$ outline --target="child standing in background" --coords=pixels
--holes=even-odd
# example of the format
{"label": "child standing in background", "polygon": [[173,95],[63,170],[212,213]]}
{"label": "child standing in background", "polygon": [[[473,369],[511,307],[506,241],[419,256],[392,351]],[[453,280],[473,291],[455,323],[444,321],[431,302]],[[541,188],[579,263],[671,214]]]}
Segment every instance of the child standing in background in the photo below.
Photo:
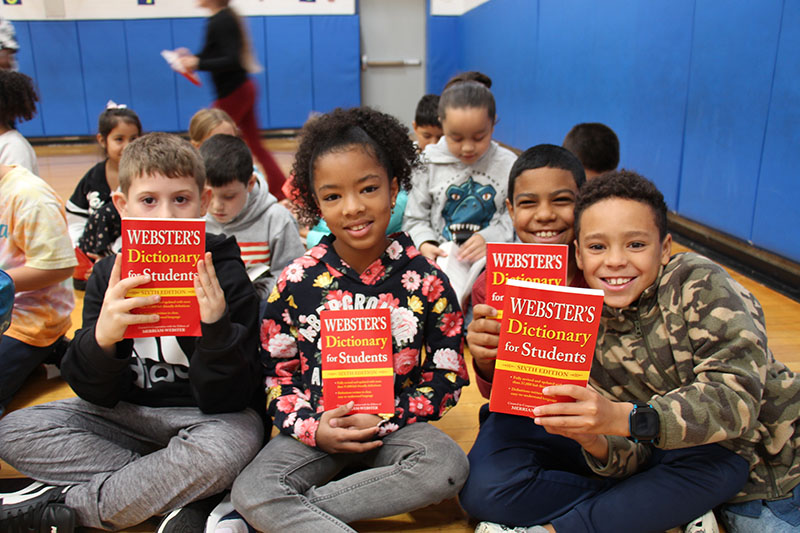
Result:
{"label": "child standing in background", "polygon": [[581,123],[574,126],[567,134],[562,145],[579,159],[584,167],[587,179],[591,179],[605,172],[612,171],[617,168],[620,158],[620,149],[618,137],[611,128],[601,123]]}
{"label": "child standing in background", "polygon": [[252,157],[244,141],[232,135],[218,134],[209,138],[199,149],[204,160],[208,185],[212,193],[206,220],[207,232],[236,237],[249,276],[261,300],[268,296],[280,271],[292,261],[303,254],[305,250],[299,235],[296,221],[290,212],[270,194],[265,181],[254,173]]}
{"label": "child standing in background", "polygon": [[243,20],[229,5],[229,0],[198,0],[197,5],[210,11],[211,15],[207,22],[204,47],[195,57],[185,48],[178,49],[183,67],[191,72],[198,70],[210,72],[217,98],[212,106],[224,110],[234,119],[251,151],[262,166],[267,176],[270,192],[280,200],[284,198],[281,188],[286,179],[282,171],[270,153],[261,143],[255,108],[257,92],[255,83],[249,78],[249,74],[262,70],[255,57]]}
{"label": "child standing in background", "polygon": [[[326,531],[354,532],[347,523],[406,512],[455,496],[467,476],[466,459],[461,449],[452,439],[425,421],[436,420],[455,405],[469,378],[462,355],[462,315],[446,277],[419,253],[405,234],[386,235],[391,208],[400,187],[407,188],[418,156],[406,129],[392,117],[367,108],[333,111],[305,124],[294,168],[303,216],[313,221],[322,216],[333,233],[284,270],[269,298],[260,330],[267,377],[268,410],[281,433],[272,439],[235,481],[232,493],[233,505],[258,531],[296,533]],[[392,415],[350,414],[353,402],[340,406],[324,406],[320,379],[319,316],[323,309],[359,309],[374,307],[391,309],[395,381],[395,411]],[[349,473],[336,480],[330,480],[347,468]]]}
{"label": "child standing in background", "polygon": [[36,103],[39,99],[31,78],[24,74],[10,70],[0,69],[0,164],[9,165],[18,164],[30,171],[34,175],[38,176],[39,172],[36,155],[33,148],[27,140],[15,127],[18,120],[31,120],[36,113]]}
{"label": "child standing in background", "polygon": [[[119,186],[119,164],[124,148],[142,134],[141,123],[136,113],[122,105],[109,101],[106,108],[99,117],[96,138],[104,152],[105,160],[96,164],[81,178],[66,206],[70,235],[78,256],[82,253],[93,261],[112,253],[112,246],[121,233],[121,223],[120,218],[111,200],[111,195]],[[76,273],[76,284],[83,288],[88,277],[88,272]]]}
{"label": "child standing in background", "polygon": [[431,259],[447,254],[438,246],[445,241],[454,241],[458,246],[458,259],[473,262],[486,256],[486,242],[507,242],[512,238],[513,230],[506,214],[505,202],[508,173],[517,156],[491,140],[496,118],[495,101],[490,89],[491,81],[481,74],[480,81],[469,79],[457,81],[445,89],[440,98],[438,111],[444,134],[437,144],[428,146],[424,152],[426,168],[415,172],[405,215],[404,226],[423,255]]}

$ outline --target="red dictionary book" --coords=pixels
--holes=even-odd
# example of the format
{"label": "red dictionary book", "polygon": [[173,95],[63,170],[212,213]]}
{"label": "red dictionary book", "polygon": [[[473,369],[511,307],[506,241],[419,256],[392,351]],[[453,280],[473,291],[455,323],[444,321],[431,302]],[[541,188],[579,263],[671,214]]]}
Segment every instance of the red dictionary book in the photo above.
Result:
{"label": "red dictionary book", "polygon": [[531,417],[534,406],[561,401],[571,401],[571,398],[544,396],[541,391],[544,387],[561,384],[587,385],[595,347],[603,301],[602,290],[565,287],[513,280],[506,283],[504,309],[490,400],[490,411]]}
{"label": "red dictionary book", "polygon": [[354,407],[351,413],[362,413],[392,415],[394,411],[394,375],[390,309],[377,309],[347,310],[324,310],[320,312],[321,326],[321,345],[323,392],[323,399],[326,410],[330,410],[354,400]]}
{"label": "red dictionary book", "polygon": [[496,318],[501,319],[503,314],[503,304],[506,281],[512,279],[563,286],[566,286],[569,247],[567,245],[553,244],[519,243],[487,243],[487,250],[486,303],[499,310]]}
{"label": "red dictionary book", "polygon": [[154,323],[129,325],[126,330],[125,338],[165,336],[201,336],[199,308],[193,284],[197,269],[197,262],[203,257],[205,250],[205,219],[181,219],[123,218],[122,223],[121,279],[142,274],[151,275],[152,281],[128,291],[127,297],[145,296],[159,294],[162,300],[157,304],[135,309],[133,313],[160,314],[160,320]]}

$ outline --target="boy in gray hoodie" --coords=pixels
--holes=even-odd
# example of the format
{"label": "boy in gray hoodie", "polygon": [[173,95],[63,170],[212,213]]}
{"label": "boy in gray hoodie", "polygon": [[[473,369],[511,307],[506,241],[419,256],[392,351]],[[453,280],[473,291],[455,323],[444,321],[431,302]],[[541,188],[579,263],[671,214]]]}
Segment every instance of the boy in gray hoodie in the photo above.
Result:
{"label": "boy in gray hoodie", "polygon": [[206,217],[207,232],[224,234],[235,237],[239,245],[248,274],[262,300],[268,296],[278,275],[285,266],[305,252],[294,217],[269,191],[266,182],[254,173],[252,155],[243,140],[230,135],[218,134],[207,140],[199,149],[204,160],[207,176],[207,182],[212,191],[212,197]]}

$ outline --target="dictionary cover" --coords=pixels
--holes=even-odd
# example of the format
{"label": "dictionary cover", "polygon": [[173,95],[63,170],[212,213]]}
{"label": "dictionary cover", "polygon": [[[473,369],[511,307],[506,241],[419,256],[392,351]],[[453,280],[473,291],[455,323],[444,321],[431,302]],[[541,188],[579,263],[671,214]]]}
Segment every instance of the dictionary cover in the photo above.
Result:
{"label": "dictionary cover", "polygon": [[509,279],[505,287],[504,308],[490,402],[490,411],[517,415],[532,416],[533,407],[560,401],[571,401],[571,398],[544,396],[541,389],[558,384],[572,384],[584,387],[588,382],[603,303],[603,290],[563,287]]}
{"label": "dictionary cover", "polygon": [[501,319],[503,314],[503,304],[506,280],[514,279],[538,283],[566,286],[569,246],[559,244],[515,243],[488,243],[486,266],[487,271],[486,282],[486,303],[492,306],[498,310],[497,319]]}
{"label": "dictionary cover", "polygon": [[133,313],[160,314],[160,321],[153,323],[131,325],[126,328],[125,338],[168,336],[201,336],[199,308],[193,284],[197,269],[197,262],[203,257],[205,250],[205,219],[181,219],[123,218],[122,223],[122,246],[121,279],[137,275],[150,275],[152,279],[150,283],[136,287],[127,293],[127,297],[148,296],[158,293],[162,298],[158,304],[135,309]]}
{"label": "dictionary cover", "polygon": [[376,309],[348,310],[324,310],[320,312],[321,326],[321,345],[323,392],[323,399],[326,410],[331,410],[352,400],[355,404],[351,413],[360,413],[394,415],[394,375],[390,309]]}

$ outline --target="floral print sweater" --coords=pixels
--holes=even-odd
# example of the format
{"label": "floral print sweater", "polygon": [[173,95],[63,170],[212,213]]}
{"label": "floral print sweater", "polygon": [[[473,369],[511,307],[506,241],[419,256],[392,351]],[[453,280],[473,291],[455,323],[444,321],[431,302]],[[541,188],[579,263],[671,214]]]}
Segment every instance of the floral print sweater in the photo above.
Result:
{"label": "floral print sweater", "polygon": [[381,425],[380,437],[411,423],[438,419],[457,403],[461,388],[470,382],[462,353],[463,335],[463,318],[455,294],[447,278],[436,265],[423,257],[405,233],[390,235],[391,242],[382,255],[360,275],[339,257],[333,246],[334,237],[330,235],[284,269],[268,299],[261,322],[262,359],[265,366],[268,412],[281,432],[311,446],[316,446],[315,434],[323,411],[319,314],[322,310],[390,308],[393,350],[395,411],[393,416]]}

